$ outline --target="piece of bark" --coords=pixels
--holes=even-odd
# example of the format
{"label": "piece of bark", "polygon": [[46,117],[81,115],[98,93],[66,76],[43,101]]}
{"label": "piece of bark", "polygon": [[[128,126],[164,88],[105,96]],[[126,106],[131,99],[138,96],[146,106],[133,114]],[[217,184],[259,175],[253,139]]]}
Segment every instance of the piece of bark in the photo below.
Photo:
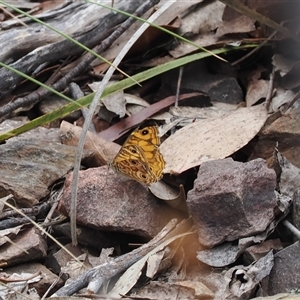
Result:
{"label": "piece of bark", "polygon": [[[92,132],[88,131],[86,136],[84,148],[93,152],[93,157],[95,162],[94,166],[100,166],[105,165],[113,161],[114,158],[117,154],[120,149],[120,145],[117,144],[100,137]],[[60,133],[61,141],[63,144],[72,146],[77,147],[79,139],[82,131],[82,127],[76,126],[65,121],[62,121],[60,128]]]}
{"label": "piece of bark", "polygon": [[[292,112],[282,116],[269,125],[262,129],[258,136],[258,141],[252,154],[250,159],[253,159],[259,157],[266,159],[270,158],[272,155],[275,147],[277,147],[281,154],[285,156],[291,163],[300,168],[300,163],[299,159],[300,151],[300,137],[299,114],[296,110]],[[278,143],[278,146],[275,145]]]}
{"label": "piece of bark", "polygon": [[[5,212],[0,213],[0,230],[1,229],[2,222],[1,220],[8,221],[8,223],[10,223],[9,221],[13,219],[21,219],[19,211],[26,215],[33,220],[36,216],[40,217],[44,217],[45,215],[50,209],[52,205],[51,201],[49,200],[50,201],[45,201],[40,203],[36,206],[28,208],[21,208],[20,207],[18,211],[12,210],[14,209],[8,210],[3,211]],[[7,196],[11,198],[12,198],[12,195]],[[25,222],[28,223],[28,220]],[[9,227],[13,227],[15,226],[11,226]],[[24,219],[26,219],[25,216]]]}
{"label": "piece of bark", "polygon": [[[1,61],[9,62],[10,66],[26,74],[30,74],[43,64],[50,64],[65,58],[71,55],[80,55],[84,50],[70,41],[63,39],[55,34],[56,39],[50,44],[45,37],[45,30],[43,24],[33,28],[29,27],[27,31],[16,34],[17,40],[10,38],[4,34],[0,38],[6,41],[1,44],[9,45],[8,49],[3,55]],[[123,21],[128,18],[125,14],[116,13],[110,10],[91,3],[76,3],[76,13],[71,9],[65,9],[64,14],[66,14],[65,18],[69,20],[68,25],[69,30],[73,25],[78,31],[71,31],[71,35],[79,42],[90,48],[94,47],[110,34],[113,28]],[[19,75],[8,70],[3,67],[0,71],[1,82],[0,83],[0,99],[13,90],[22,79]],[[128,13],[133,13],[144,1],[140,0],[134,1],[130,1],[118,0],[113,6]],[[41,35],[43,42],[38,43],[39,49],[36,49],[36,42],[32,45],[32,38],[28,40],[30,44],[24,43],[24,36],[33,35],[34,39],[36,31],[42,31]],[[52,23],[49,19],[46,21],[56,28],[68,26],[64,22],[64,18],[55,16]],[[85,19],[90,20],[87,16],[88,14],[99,17],[91,23],[87,22],[88,26],[81,24],[78,28],[76,24],[80,23]],[[16,49],[22,44],[21,49],[28,49],[23,56],[17,55]],[[153,5],[158,1],[153,0]],[[15,57],[19,58],[16,61]]]}
{"label": "piece of bark", "polygon": [[0,230],[4,230],[12,228],[17,226],[21,226],[24,224],[28,224],[28,218],[32,219],[30,220],[36,221],[36,218],[32,216],[27,216],[29,217],[27,218],[25,217],[20,217],[8,218],[1,221],[0,222]]}
{"label": "piece of bark", "polygon": [[190,226],[188,221],[184,221],[176,226],[177,220],[173,219],[149,242],[134,250],[111,261],[111,263],[105,263],[84,273],[75,280],[68,285],[62,288],[56,292],[54,296],[69,296],[81,289],[85,287],[91,282],[97,279],[99,283],[99,287],[109,279],[123,271],[124,271],[152,250],[165,241],[188,229],[186,226]]}

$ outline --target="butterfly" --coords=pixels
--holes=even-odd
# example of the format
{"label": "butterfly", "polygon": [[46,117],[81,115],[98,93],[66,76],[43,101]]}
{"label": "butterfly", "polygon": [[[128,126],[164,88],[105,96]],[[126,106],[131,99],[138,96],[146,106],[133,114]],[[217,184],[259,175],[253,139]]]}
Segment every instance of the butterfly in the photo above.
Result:
{"label": "butterfly", "polygon": [[163,174],[163,170],[165,166],[165,162],[162,155],[159,150],[160,140],[157,126],[149,126],[133,131],[127,139],[114,159],[111,164],[112,167],[124,175],[134,179],[139,182],[149,185],[161,179]]}

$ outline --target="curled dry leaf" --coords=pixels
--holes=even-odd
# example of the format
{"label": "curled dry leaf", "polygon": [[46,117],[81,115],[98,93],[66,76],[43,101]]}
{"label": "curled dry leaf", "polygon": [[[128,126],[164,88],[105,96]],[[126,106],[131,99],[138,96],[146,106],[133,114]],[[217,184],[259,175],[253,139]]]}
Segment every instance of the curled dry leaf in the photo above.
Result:
{"label": "curled dry leaf", "polygon": [[248,107],[249,107],[255,104],[260,100],[267,97],[268,90],[269,86],[269,82],[268,80],[260,79],[259,80],[253,79],[249,84],[247,88],[246,103]]}
{"label": "curled dry leaf", "polygon": [[33,288],[29,289],[29,284],[37,283],[43,279],[42,273],[38,272],[34,274],[30,273],[24,273],[26,272],[20,273],[8,274],[4,272],[0,273],[1,282],[0,295],[0,299],[29,299],[36,300],[41,299],[37,293],[36,289]]}
{"label": "curled dry leaf", "polygon": [[[126,112],[126,102],[124,96],[124,91],[120,91],[101,99],[101,105],[104,105],[108,111],[112,112],[119,116],[121,118],[125,116]],[[91,89],[94,92],[96,92],[101,83],[102,82],[94,82],[88,85]],[[108,86],[112,84],[116,82],[112,81],[106,86]]]}
{"label": "curled dry leaf", "polygon": [[126,104],[126,109],[127,115],[131,116],[137,113],[141,110],[146,107],[149,107],[150,105],[148,102],[141,98],[137,96],[129,94],[124,94],[125,99],[127,106]]}
{"label": "curled dry leaf", "polygon": [[162,259],[163,261],[164,256],[166,256],[165,250],[161,250],[163,251],[159,251],[148,257],[147,264],[146,276],[149,278],[154,278],[160,269],[160,265],[162,264]]}
{"label": "curled dry leaf", "polygon": [[273,267],[274,263],[274,256],[271,250],[269,253],[257,261],[257,262],[246,267],[244,266],[236,266],[229,269],[225,274],[223,282],[220,287],[215,296],[215,299],[224,300],[230,299],[233,300],[247,299],[251,299],[254,294],[257,287],[263,278],[269,275]]}
{"label": "curled dry leaf", "polygon": [[265,107],[261,105],[248,108],[240,108],[233,112],[221,118],[202,120],[191,124],[179,130],[173,135],[166,139],[160,146],[160,150],[164,157],[166,164],[164,173],[179,174],[186,170],[199,165],[205,161],[225,158],[244,146],[256,135],[264,124],[267,118],[267,113]]}
{"label": "curled dry leaf", "polygon": [[18,234],[23,227],[23,225],[21,225],[11,228],[0,230],[0,246],[1,246],[10,241]]}
{"label": "curled dry leaf", "polygon": [[167,204],[173,208],[184,211],[187,211],[186,204],[186,196],[184,188],[181,184],[178,190],[180,191],[176,190],[172,187],[163,181],[159,181],[155,183],[154,183],[149,186],[149,189],[152,193],[154,195],[158,198],[165,201]]}

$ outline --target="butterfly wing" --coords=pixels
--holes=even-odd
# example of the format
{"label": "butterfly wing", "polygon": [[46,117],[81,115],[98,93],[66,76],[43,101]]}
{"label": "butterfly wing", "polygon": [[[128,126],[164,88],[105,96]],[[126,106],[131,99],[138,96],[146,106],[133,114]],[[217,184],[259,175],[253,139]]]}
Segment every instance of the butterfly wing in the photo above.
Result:
{"label": "butterfly wing", "polygon": [[140,182],[145,183],[149,185],[152,183],[157,181],[156,177],[149,167],[147,163],[146,159],[142,150],[139,146],[135,145],[125,145],[121,149],[113,161],[112,166],[117,170],[123,174],[132,178]]}
{"label": "butterfly wing", "polygon": [[159,150],[160,140],[157,126],[149,126],[151,127],[146,127],[142,129],[138,129],[131,134],[126,142],[131,144],[138,145],[143,151],[150,168],[154,174],[157,178],[156,182],[161,178],[163,174],[163,170],[165,166],[165,162]]}
{"label": "butterfly wing", "polygon": [[158,147],[160,143],[157,126],[152,126],[134,131],[128,138],[111,164],[115,169],[128,176],[136,180],[147,184],[148,185],[158,181],[162,176],[165,163]]}

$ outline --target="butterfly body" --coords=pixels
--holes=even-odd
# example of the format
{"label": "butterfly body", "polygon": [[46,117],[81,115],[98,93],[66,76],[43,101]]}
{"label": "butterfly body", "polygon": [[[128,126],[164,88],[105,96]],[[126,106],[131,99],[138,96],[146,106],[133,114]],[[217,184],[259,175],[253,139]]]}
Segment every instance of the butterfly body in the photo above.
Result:
{"label": "butterfly body", "polygon": [[125,175],[145,184],[149,185],[157,181],[162,178],[165,162],[159,150],[160,140],[158,133],[158,126],[150,126],[135,131],[130,135],[123,145],[111,164],[113,168]]}

